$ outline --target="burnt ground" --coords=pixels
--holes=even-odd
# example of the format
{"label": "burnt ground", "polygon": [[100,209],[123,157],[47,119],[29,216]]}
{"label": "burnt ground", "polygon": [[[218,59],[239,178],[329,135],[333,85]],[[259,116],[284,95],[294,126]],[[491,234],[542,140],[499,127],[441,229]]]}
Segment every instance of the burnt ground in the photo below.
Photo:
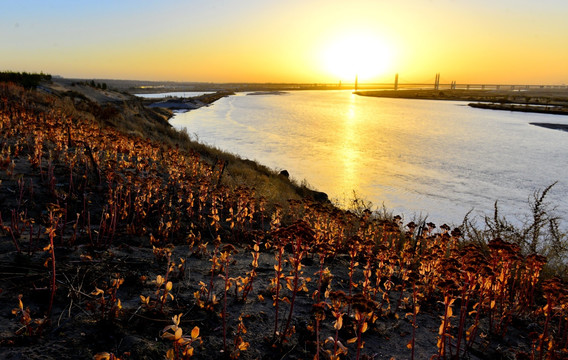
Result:
{"label": "burnt ground", "polygon": [[[194,294],[200,287],[200,282],[209,284],[211,277],[211,255],[213,248],[209,246],[207,255],[194,252],[187,246],[175,246],[170,259],[178,265],[180,257],[187,260],[184,272],[171,274],[173,300],[168,299],[162,309],[147,309],[141,306],[140,295],[155,297],[157,275],[166,276],[167,261],[156,256],[148,246],[123,245],[104,251],[94,251],[85,246],[63,249],[56,253],[57,269],[57,290],[51,319],[39,335],[29,336],[15,335],[22,326],[10,310],[17,307],[17,295],[22,293],[24,306],[29,306],[33,318],[42,318],[49,301],[49,274],[43,265],[47,255],[39,252],[32,256],[18,255],[7,241],[3,241],[0,253],[0,270],[3,278],[0,297],[0,356],[4,359],[90,359],[98,352],[109,352],[132,359],[162,359],[171,346],[168,340],[160,338],[163,328],[171,323],[172,315],[183,313],[180,326],[187,334],[195,326],[199,326],[202,344],[195,346],[195,359],[223,358],[222,312],[224,279],[217,274],[213,275],[215,294],[219,301],[212,310],[203,309],[196,305]],[[317,286],[318,260],[308,256],[304,261],[303,276],[313,278],[308,284],[308,292],[299,293],[295,303],[292,320],[295,331],[288,343],[275,345],[273,339],[275,311],[269,290],[270,278],[274,276],[275,255],[270,251],[263,251],[259,256],[258,276],[246,301],[235,298],[233,285],[227,298],[227,342],[232,349],[239,317],[242,317],[247,332],[241,337],[251,345],[239,357],[245,359],[312,359],[315,353],[315,335],[309,328],[314,325],[311,305],[315,302],[311,297]],[[413,336],[409,305],[395,308],[400,296],[399,290],[390,293],[391,311],[385,311],[363,336],[365,346],[361,353],[375,359],[410,359],[410,351],[406,346]],[[468,359],[513,359],[515,352],[526,348],[527,339],[526,323],[512,325],[506,338],[476,342],[469,353]],[[436,341],[443,305],[437,301],[422,304],[417,320],[415,359],[428,359],[437,353]],[[122,302],[122,309],[115,319],[104,318],[97,306],[94,290],[108,285],[113,277],[124,278],[116,296]],[[327,261],[326,265],[333,275],[329,289],[348,291],[349,278],[347,271],[350,259],[346,256]],[[251,270],[251,248],[238,248],[238,252],[229,266],[229,276],[242,276]],[[354,359],[356,351],[354,345],[347,345],[346,341],[355,336],[353,328],[354,320],[353,316],[346,317],[338,338],[350,349],[347,358]],[[320,331],[321,342],[334,335],[333,316],[328,309]],[[290,306],[281,304],[279,326],[284,324]],[[325,349],[331,349],[332,344],[326,344]],[[362,276],[359,270],[357,280]],[[289,298],[289,290],[284,290]],[[403,297],[410,295],[404,291]]]}

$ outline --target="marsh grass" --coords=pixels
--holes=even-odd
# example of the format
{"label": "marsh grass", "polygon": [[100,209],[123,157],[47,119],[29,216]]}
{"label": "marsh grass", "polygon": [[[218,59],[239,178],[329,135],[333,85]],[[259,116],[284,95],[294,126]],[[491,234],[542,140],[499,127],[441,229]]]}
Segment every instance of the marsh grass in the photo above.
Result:
{"label": "marsh grass", "polygon": [[481,246],[485,248],[491,239],[500,238],[519,246],[522,254],[526,256],[533,254],[538,254],[547,258],[547,264],[544,269],[544,273],[548,276],[561,276],[566,279],[568,268],[568,236],[565,230],[561,229],[562,219],[556,212],[556,208],[546,198],[547,194],[551,191],[556,183],[554,183],[541,190],[537,190],[529,197],[527,204],[531,214],[527,216],[520,222],[509,220],[505,215],[501,215],[497,201],[495,202],[492,216],[487,215],[483,217],[482,225],[470,217],[471,212],[464,217],[461,227],[465,233],[464,237],[467,241]]}
{"label": "marsh grass", "polygon": [[[548,193],[552,191],[557,181],[543,189],[534,191],[527,199],[528,214],[520,221],[518,219],[512,220],[505,215],[501,214],[498,201],[494,202],[494,210],[492,214],[482,216],[482,218],[472,217],[472,211],[467,213],[458,228],[463,232],[463,241],[459,246],[463,247],[469,244],[475,244],[485,249],[490,241],[497,238],[518,245],[524,256],[536,254],[547,258],[547,263],[543,271],[546,277],[559,276],[568,280],[568,234],[564,228],[564,219],[557,213],[556,208],[547,198]],[[371,215],[374,220],[391,221],[397,218],[404,222],[403,216],[397,215],[383,204],[379,207],[353,191],[351,198],[335,202],[335,205],[348,211],[360,217],[367,213]],[[411,234],[407,232],[401,239],[402,243],[411,240],[412,235],[419,235],[424,231],[428,231],[427,226],[428,216],[415,215],[410,218],[410,223],[419,224]]]}

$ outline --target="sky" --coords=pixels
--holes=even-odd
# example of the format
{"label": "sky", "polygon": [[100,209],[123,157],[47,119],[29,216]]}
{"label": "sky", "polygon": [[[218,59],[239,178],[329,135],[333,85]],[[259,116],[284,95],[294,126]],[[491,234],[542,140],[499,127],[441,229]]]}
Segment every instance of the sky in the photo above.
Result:
{"label": "sky", "polygon": [[398,72],[400,82],[433,82],[436,73],[441,73],[441,83],[514,84],[568,84],[568,1],[562,0],[340,0],[95,0],[0,0],[0,71],[41,72],[72,78],[158,80],[213,82],[257,82],[322,83],[353,82],[355,73],[362,82],[392,82]]}

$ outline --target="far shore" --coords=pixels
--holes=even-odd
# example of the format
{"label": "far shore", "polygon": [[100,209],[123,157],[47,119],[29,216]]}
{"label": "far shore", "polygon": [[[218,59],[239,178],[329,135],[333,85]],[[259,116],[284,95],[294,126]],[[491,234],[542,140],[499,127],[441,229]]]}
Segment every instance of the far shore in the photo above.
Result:
{"label": "far shore", "polygon": [[548,114],[555,115],[568,115],[568,106],[558,106],[536,105],[523,104],[499,103],[469,103],[468,105],[471,107],[483,109],[498,110],[521,112],[536,113]]}
{"label": "far shore", "polygon": [[435,90],[431,89],[414,89],[410,90],[357,91],[353,93],[362,96],[412,99],[435,100],[464,101],[470,102],[469,105],[473,107],[487,109],[543,113],[559,115],[568,115],[568,90],[564,89],[547,89],[525,90],[521,91],[513,90],[474,90],[452,89]]}
{"label": "far shore", "polygon": [[516,90],[486,90],[442,89],[438,90],[430,89],[407,89],[403,90],[385,90],[355,91],[354,93],[362,96],[381,97],[415,99],[440,100],[463,101],[520,104],[545,105],[557,105],[568,106],[568,90],[564,89],[538,89],[518,91]]}

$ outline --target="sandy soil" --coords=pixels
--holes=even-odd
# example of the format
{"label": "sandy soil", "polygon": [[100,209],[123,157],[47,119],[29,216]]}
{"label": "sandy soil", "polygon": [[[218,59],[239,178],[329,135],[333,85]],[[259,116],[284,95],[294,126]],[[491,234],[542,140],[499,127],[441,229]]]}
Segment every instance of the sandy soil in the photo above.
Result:
{"label": "sandy soil", "polygon": [[[49,299],[49,276],[41,267],[46,258],[40,254],[32,256],[18,255],[4,243],[0,260],[3,282],[0,302],[0,356],[5,359],[90,359],[98,352],[112,352],[117,355],[130,354],[130,359],[162,359],[169,347],[168,342],[160,338],[163,328],[171,324],[171,317],[175,314],[183,313],[180,326],[187,332],[198,325],[203,343],[195,346],[195,359],[223,358],[222,311],[224,281],[217,273],[213,277],[216,297],[220,300],[211,311],[196,307],[194,293],[200,289],[200,281],[209,285],[212,248],[208,248],[209,255],[198,255],[185,246],[175,246],[171,260],[178,265],[181,258],[186,259],[186,269],[181,273],[171,274],[173,300],[168,299],[162,309],[146,309],[141,306],[140,295],[155,297],[157,275],[165,276],[168,261],[158,260],[149,247],[124,245],[99,252],[84,246],[57,251],[58,281],[54,312],[50,326],[46,326],[41,336],[22,337],[14,335],[21,326],[8,309],[17,308],[17,295],[23,293],[23,304],[30,307],[33,317],[41,318]],[[232,350],[240,316],[247,331],[242,338],[251,345],[241,353],[241,359],[312,359],[315,353],[315,334],[308,329],[313,326],[312,296],[317,287],[315,274],[319,269],[317,258],[305,260],[304,275],[313,279],[308,285],[308,292],[301,293],[296,299],[292,321],[295,331],[288,343],[273,348],[275,312],[270,293],[267,289],[274,274],[274,256],[271,251],[261,253],[253,290],[245,302],[233,295],[234,287],[229,290],[227,306],[227,342]],[[410,359],[410,351],[406,346],[412,337],[412,324],[408,306],[401,306],[398,310],[386,312],[364,335],[365,347],[362,353],[374,359]],[[436,336],[440,323],[441,304],[435,301],[423,304],[417,320],[415,359],[428,359],[437,353]],[[514,351],[524,348],[526,341],[525,323],[519,323],[511,328],[507,337],[498,341],[477,343],[470,351],[468,359],[513,359]],[[91,294],[97,287],[101,288],[115,276],[125,279],[116,296],[122,302],[122,309],[117,319],[105,320],[96,308],[97,296]],[[329,288],[348,292],[348,273],[349,258],[339,257],[325,263],[333,275]],[[238,247],[238,253],[229,267],[229,276],[245,274],[251,270],[250,248]],[[355,337],[353,316],[345,318],[340,340],[347,346],[346,340]],[[328,310],[320,332],[320,340],[335,336],[332,322],[333,316]],[[284,324],[289,307],[283,304],[280,310],[280,327]],[[394,309],[400,294],[394,291],[389,298]],[[354,359],[355,349],[349,344],[349,358]],[[362,281],[360,271],[356,279]]]}

